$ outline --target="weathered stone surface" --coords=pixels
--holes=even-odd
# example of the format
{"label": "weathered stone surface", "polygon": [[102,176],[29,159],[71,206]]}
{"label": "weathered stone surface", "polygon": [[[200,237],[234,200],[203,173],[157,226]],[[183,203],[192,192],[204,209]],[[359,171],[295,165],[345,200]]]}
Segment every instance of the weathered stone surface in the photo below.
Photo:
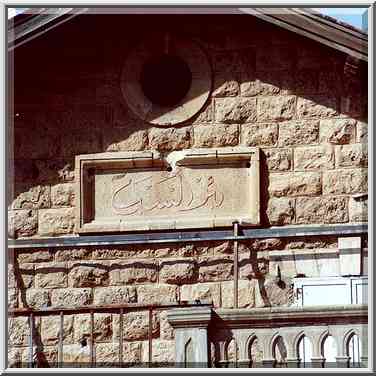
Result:
{"label": "weathered stone surface", "polygon": [[[29,330],[29,326],[28,317],[8,317],[8,343],[11,347],[13,345],[28,346],[28,340],[30,331]],[[36,320],[35,324],[35,328],[39,328],[38,322],[40,321]]]}
{"label": "weathered stone surface", "polygon": [[77,344],[67,345],[63,347],[63,360],[64,364],[75,368],[84,367],[84,368],[88,367],[91,363],[90,364],[91,359],[90,354],[90,346],[88,341],[85,347],[80,344],[81,343]]}
{"label": "weathered stone surface", "polygon": [[295,199],[287,198],[281,197],[283,198],[273,198],[269,199],[268,203],[267,212],[268,219],[271,225],[285,225],[294,223],[295,213]]}
{"label": "weathered stone surface", "polygon": [[120,261],[110,263],[110,281],[111,285],[120,285],[133,283],[152,282],[156,282],[157,278],[158,270],[157,265],[155,262],[148,260],[144,260]]}
{"label": "weathered stone surface", "polygon": [[68,248],[66,249],[59,249],[54,252],[55,257],[54,255],[56,261],[65,261],[82,260],[86,260],[91,258],[92,254],[92,250],[88,248],[78,248],[80,249],[72,248]]}
{"label": "weathered stone surface", "polygon": [[75,177],[74,172],[74,162],[72,157],[68,158],[55,160],[50,159],[46,160],[34,160],[33,171],[35,168],[35,177],[40,181],[50,181],[54,183],[58,182],[68,182],[73,181]]}
{"label": "weathered stone surface", "polygon": [[367,222],[368,220],[368,197],[356,197],[358,198],[351,197],[349,201],[349,211],[350,221],[353,222]]}
{"label": "weathered stone surface", "polygon": [[224,75],[220,74],[216,74],[214,80],[214,89],[212,95],[214,97],[231,97],[236,96],[239,94],[239,90],[240,90],[238,81],[234,78],[232,74]]}
{"label": "weathered stone surface", "polygon": [[291,170],[292,162],[292,149],[263,149],[266,159],[266,163],[268,171],[272,172],[274,171],[278,172],[287,171]]}
{"label": "weathered stone surface", "polygon": [[80,307],[84,305],[88,305],[92,303],[92,292],[90,288],[68,288],[64,289],[56,289],[51,291],[51,302],[52,306],[59,307]]}
{"label": "weathered stone surface", "polygon": [[58,207],[63,206],[74,206],[75,202],[75,188],[73,184],[69,183],[64,183],[66,184],[58,184],[51,187],[51,200],[52,206]]}
{"label": "weathered stone surface", "polygon": [[84,264],[77,263],[73,263],[70,267],[68,278],[68,282],[70,287],[88,287],[103,286],[107,286],[109,282],[109,276],[108,267],[102,263],[103,264],[95,263],[82,263]]}
{"label": "weathered stone surface", "polygon": [[[94,316],[94,329],[93,334],[96,342],[107,342],[112,340],[113,331],[112,322],[112,315],[107,313],[95,313]],[[90,327],[91,319],[89,314],[82,314],[74,316],[74,340],[77,344],[82,338],[90,339]]]}
{"label": "weathered stone surface", "polygon": [[41,288],[59,288],[67,287],[67,280],[68,282],[67,273],[67,264],[63,262],[54,262],[50,263],[44,263],[36,266],[35,270],[36,278],[35,277],[36,283],[36,287]]}
{"label": "weathered stone surface", "polygon": [[26,210],[16,210],[8,211],[8,235],[10,238],[27,237],[34,235],[37,231],[38,227],[38,220],[37,211],[25,209]]}
{"label": "weathered stone surface", "polygon": [[314,95],[316,96],[304,97],[299,97],[297,101],[297,114],[298,118],[321,118],[337,116],[338,114],[338,108],[337,99],[333,97],[328,97],[325,95]]}
{"label": "weathered stone surface", "polygon": [[358,121],[356,127],[356,133],[357,135],[356,140],[357,142],[367,144],[368,142],[368,124],[364,122]]}
{"label": "weathered stone surface", "polygon": [[50,186],[36,185],[37,186],[23,185],[17,185],[15,189],[13,200],[10,206],[11,209],[30,209],[49,208],[51,204],[50,199]]}
{"label": "weathered stone surface", "polygon": [[[102,367],[119,367],[119,343],[100,343],[96,345],[95,354],[96,352],[96,365]],[[129,366],[141,362],[141,352],[142,347],[140,342],[124,342],[123,345],[122,358],[123,356],[123,366]]]}
{"label": "weathered stone surface", "polygon": [[212,122],[214,119],[214,105],[213,100],[208,102],[208,104],[204,106],[201,110],[193,119],[193,124],[208,123]]}
{"label": "weathered stone surface", "polygon": [[[60,335],[60,316],[46,316],[41,318],[41,337],[43,345],[54,345],[58,344]],[[64,344],[69,344],[73,343],[73,332],[74,328],[73,324],[74,316],[72,315],[64,315],[63,331],[62,336]]]}
{"label": "weathered stone surface", "polygon": [[191,128],[187,127],[183,128],[151,128],[149,132],[149,146],[153,149],[161,151],[168,151],[185,149],[191,147]]}
{"label": "weathered stone surface", "polygon": [[320,121],[320,141],[324,143],[339,144],[341,145],[351,143],[355,141],[356,125],[356,121],[349,118],[343,119],[326,119]]}
{"label": "weathered stone surface", "polygon": [[102,287],[94,289],[94,304],[99,305],[120,304],[129,303],[133,303],[137,302],[136,288],[131,286],[123,287],[116,287],[110,286],[112,287]]}
{"label": "weathered stone surface", "polygon": [[328,236],[330,237],[319,237],[321,238],[313,237],[306,237],[299,239],[290,239],[286,244],[286,249],[316,249],[321,248],[326,249],[333,248],[338,249],[338,238]]}
{"label": "weathered stone surface", "polygon": [[[295,277],[297,274],[294,254],[293,250],[278,250],[274,251],[268,251],[269,261],[269,277],[275,277],[273,278],[279,277],[283,280],[286,277]],[[310,260],[311,265],[316,260]]]}
{"label": "weathered stone surface", "polygon": [[213,51],[212,53],[213,67],[215,72],[221,74],[228,73],[226,74],[237,72],[241,72],[244,68],[242,62],[245,57],[240,51],[231,50],[229,51]]}
{"label": "weathered stone surface", "polygon": [[[255,290],[257,281],[255,280],[250,281],[248,280],[238,280],[238,308],[251,308],[255,307]],[[222,293],[221,291],[222,301],[222,308],[234,308],[234,281],[229,281],[227,282],[222,282],[221,285]]]}
{"label": "weathered stone surface", "polygon": [[277,142],[278,138],[278,125],[271,123],[267,123],[263,124],[246,124],[242,125],[242,131],[241,136],[242,144],[249,146],[275,146]]}
{"label": "weathered stone surface", "polygon": [[27,356],[27,352],[25,347],[9,347],[8,350],[8,355],[7,359],[9,368],[20,368],[24,367],[28,360]]}
{"label": "weathered stone surface", "polygon": [[[152,362],[162,363],[158,365],[164,364],[172,366],[175,360],[175,345],[174,341],[170,340],[165,340],[157,339],[152,342]],[[142,356],[142,362],[148,362],[149,352],[148,343],[144,342],[142,347],[143,351]]]}
{"label": "weathered stone surface", "polygon": [[362,118],[367,111],[367,104],[366,95],[362,96],[362,94],[360,93],[351,93],[350,95],[346,96],[341,96],[341,102],[340,100],[341,109],[341,113],[352,117],[360,117]]}
{"label": "weathered stone surface", "polygon": [[253,248],[255,251],[249,251],[245,253],[240,253],[239,258],[239,275],[240,279],[248,279],[259,278],[264,275],[268,273],[269,265],[269,261],[263,252],[253,252],[258,251],[257,248]]}
{"label": "weathered stone surface", "polygon": [[283,283],[279,285],[275,283],[274,279],[266,280],[264,286],[265,292],[267,299],[271,306],[288,306],[292,305],[294,299],[293,292],[293,287],[292,280],[288,278],[284,278]]}
{"label": "weathered stone surface", "polygon": [[96,131],[91,130],[89,131],[81,131],[67,132],[63,133],[61,140],[61,144],[65,146],[61,148],[61,156],[73,156],[81,154],[96,153],[102,151],[102,145],[100,133]]}
{"label": "weathered stone surface", "polygon": [[336,170],[324,172],[323,177],[323,194],[345,194],[362,193],[367,192],[368,178],[368,173],[367,169],[347,169],[345,170]]}
{"label": "weathered stone surface", "polygon": [[319,81],[320,71],[316,69],[300,69],[295,72],[295,92],[303,95],[312,94],[317,94],[319,91]]}
{"label": "weathered stone surface", "polygon": [[225,281],[231,279],[233,275],[233,262],[232,258],[228,257],[214,257],[212,258],[204,257],[199,259],[199,282]]}
{"label": "weathered stone surface", "polygon": [[174,339],[174,330],[172,326],[169,323],[167,319],[167,314],[168,310],[163,310],[159,312],[160,332],[160,337],[161,339],[172,340]]}
{"label": "weathered stone surface", "polygon": [[269,179],[269,192],[271,196],[279,197],[288,196],[312,196],[316,195],[321,194],[322,184],[321,177],[321,173],[311,172],[297,172],[295,173],[289,173],[271,174]]}
{"label": "weathered stone surface", "polygon": [[[17,260],[20,264],[22,263],[26,263],[30,264],[30,268],[32,265],[32,263],[47,262],[51,261],[53,260],[53,256],[51,252],[47,249],[45,248],[41,248],[43,249],[33,249],[33,252],[20,250],[17,253]],[[25,268],[28,266],[24,265],[21,267]]]}
{"label": "weathered stone surface", "polygon": [[294,121],[284,122],[279,124],[279,146],[300,145],[315,144],[318,142],[319,134],[319,121],[313,120],[308,121]]}
{"label": "weathered stone surface", "polygon": [[262,97],[258,98],[257,109],[258,121],[264,122],[273,121],[278,121],[289,120],[293,118],[295,114],[296,108],[296,96],[270,96],[268,97]]}
{"label": "weathered stone surface", "polygon": [[208,300],[213,302],[214,307],[220,307],[220,283],[209,282],[207,283],[201,283],[190,285],[185,285],[181,286],[180,297],[182,301]]}
{"label": "weathered stone surface", "polygon": [[34,284],[35,275],[34,264],[30,263],[22,263],[21,265],[15,264],[8,264],[8,279],[9,283],[8,287],[17,287],[23,289],[31,288]]}
{"label": "weathered stone surface", "polygon": [[18,307],[18,289],[8,287],[8,309],[13,309]]}
{"label": "weathered stone surface", "polygon": [[227,125],[221,124],[217,124],[212,126],[210,125],[199,126],[194,128],[194,147],[213,147],[232,146],[236,146],[239,142],[239,130],[237,125],[233,124]]}
{"label": "weathered stone surface", "polygon": [[368,164],[368,144],[357,143],[359,144],[344,145],[336,148],[336,161],[337,167],[366,167]]}
{"label": "weathered stone surface", "polygon": [[157,285],[145,285],[137,287],[137,299],[138,303],[149,304],[164,304],[173,303],[177,302],[178,286],[166,285],[159,284]]}
{"label": "weathered stone surface", "polygon": [[39,210],[38,217],[39,215],[39,233],[42,235],[60,235],[72,233],[74,228],[75,220],[75,208],[60,208],[58,209],[45,209]]}
{"label": "weathered stone surface", "polygon": [[280,238],[269,238],[265,239],[258,239],[252,242],[250,246],[251,246],[251,249],[259,251],[274,250],[283,249],[285,244],[284,240]]}
{"label": "weathered stone surface", "polygon": [[115,246],[113,247],[100,247],[93,249],[92,258],[94,259],[101,260],[106,259],[111,260],[115,260],[133,257],[137,255],[139,257],[145,257],[145,254],[142,252],[138,254],[136,246]]}
{"label": "weathered stone surface", "polygon": [[291,46],[287,44],[275,45],[270,45],[266,46],[263,42],[256,51],[256,67],[257,71],[262,70],[276,70],[287,69],[292,67],[293,62],[292,55],[296,53]]}
{"label": "weathered stone surface", "polygon": [[256,99],[252,98],[218,98],[215,102],[215,117],[216,121],[223,123],[238,123],[255,122],[257,117]]}
{"label": "weathered stone surface", "polygon": [[322,223],[343,223],[348,221],[348,197],[303,197],[296,199],[296,224]]}
{"label": "weathered stone surface", "polygon": [[148,134],[146,130],[128,130],[125,128],[120,129],[114,129],[110,131],[106,130],[104,134],[104,145],[106,151],[137,151],[146,150],[148,143]]}
{"label": "weathered stone surface", "polygon": [[[144,340],[148,339],[149,325],[149,311],[140,311],[138,312],[128,312],[123,315],[123,339],[127,341]],[[119,340],[120,326],[120,322],[119,317],[121,316],[117,314],[113,316],[113,341],[116,342]],[[152,332],[153,338],[159,337],[159,331],[160,327],[159,322],[159,318],[156,312],[153,312],[152,319]]]}
{"label": "weathered stone surface", "polygon": [[[48,290],[38,289],[27,289],[26,292],[25,297],[26,303],[25,305],[23,301],[22,306],[26,308],[44,308],[49,306],[50,304],[50,298]],[[23,295],[23,292],[21,292],[21,296]],[[23,299],[21,297],[21,302]]]}
{"label": "weathered stone surface", "polygon": [[330,145],[319,145],[321,146],[305,147],[295,148],[294,153],[294,168],[296,171],[315,170],[326,170],[334,168],[335,163],[335,159],[334,148]]}
{"label": "weathered stone surface", "polygon": [[195,260],[191,259],[168,259],[160,262],[159,281],[164,283],[175,284],[180,285],[188,283],[193,283],[197,280],[198,274],[198,269]]}

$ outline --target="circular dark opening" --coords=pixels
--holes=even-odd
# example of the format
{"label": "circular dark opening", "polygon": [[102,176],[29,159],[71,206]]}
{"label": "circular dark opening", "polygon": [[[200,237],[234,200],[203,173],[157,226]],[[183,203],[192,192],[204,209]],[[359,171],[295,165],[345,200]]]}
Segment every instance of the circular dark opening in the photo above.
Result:
{"label": "circular dark opening", "polygon": [[187,93],[190,88],[192,79],[192,74],[186,62],[177,56],[164,54],[163,55],[155,56],[148,60],[144,65],[141,74],[141,87],[146,97],[153,103],[163,106],[171,106],[180,102]]}

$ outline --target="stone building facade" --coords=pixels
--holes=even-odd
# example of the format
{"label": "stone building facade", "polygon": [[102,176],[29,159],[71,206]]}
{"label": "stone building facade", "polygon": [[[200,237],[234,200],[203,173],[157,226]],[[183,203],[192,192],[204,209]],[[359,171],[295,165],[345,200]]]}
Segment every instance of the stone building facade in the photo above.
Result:
{"label": "stone building facade", "polygon": [[[184,301],[202,300],[211,302],[214,309],[234,308],[234,242],[230,240],[155,242],[98,245],[93,243],[64,246],[64,240],[77,239],[77,211],[78,201],[76,156],[108,152],[158,152],[164,157],[175,151],[245,147],[260,148],[260,192],[258,229],[267,229],[352,226],[367,223],[367,62],[251,15],[80,15],[11,51],[9,56],[13,78],[10,93],[13,98],[10,123],[8,230],[10,240],[8,272],[8,310],[78,307],[131,303],[146,304],[178,304]],[[184,121],[174,125],[154,124],[142,119],[130,108],[123,89],[121,77],[130,52],[150,37],[167,31],[174,37],[182,35],[200,47],[210,64],[211,76],[210,94],[203,105]],[[295,301],[293,281],[295,277],[332,277],[341,275],[341,253],[338,234],[299,235],[293,237],[275,236],[241,240],[238,245],[238,307],[242,309],[292,307]],[[149,345],[149,315],[147,309],[123,314],[123,359],[130,365],[148,361]],[[72,364],[87,364],[89,357],[90,313],[78,315],[71,313],[64,318],[63,361]],[[95,354],[97,365],[119,362],[119,313],[96,313],[94,320]],[[59,314],[35,317],[34,362],[40,366],[53,366],[58,360],[60,328]],[[152,316],[152,360],[161,364],[175,362],[175,332],[167,318],[167,310],[156,310]],[[8,323],[9,367],[28,363],[30,343],[29,316],[10,317]],[[367,275],[367,236],[363,233],[358,275]],[[43,238],[55,239],[55,246],[43,246]],[[226,349],[228,361],[234,351],[231,346]]]}

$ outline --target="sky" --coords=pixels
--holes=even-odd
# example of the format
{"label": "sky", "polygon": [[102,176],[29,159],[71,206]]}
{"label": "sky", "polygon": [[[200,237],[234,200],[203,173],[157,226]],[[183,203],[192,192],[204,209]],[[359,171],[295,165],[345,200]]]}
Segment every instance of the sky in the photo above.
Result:
{"label": "sky", "polygon": [[[362,30],[362,16],[366,9],[367,8],[313,8],[321,13],[325,14],[345,22],[358,28]],[[17,14],[22,12],[26,8],[9,8],[8,18],[12,18]]]}

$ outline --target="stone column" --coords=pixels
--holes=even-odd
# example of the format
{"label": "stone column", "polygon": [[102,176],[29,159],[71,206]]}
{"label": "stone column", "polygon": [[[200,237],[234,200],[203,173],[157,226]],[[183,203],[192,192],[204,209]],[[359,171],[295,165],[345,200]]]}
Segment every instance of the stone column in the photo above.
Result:
{"label": "stone column", "polygon": [[168,321],[175,331],[175,365],[178,367],[192,367],[207,368],[209,359],[208,336],[207,330],[211,317],[211,307],[198,307],[183,308],[179,308],[168,311],[167,316]]}
{"label": "stone column", "polygon": [[343,355],[341,356],[336,356],[336,363],[338,368],[347,368],[349,367],[349,363],[350,357],[348,356]]}

